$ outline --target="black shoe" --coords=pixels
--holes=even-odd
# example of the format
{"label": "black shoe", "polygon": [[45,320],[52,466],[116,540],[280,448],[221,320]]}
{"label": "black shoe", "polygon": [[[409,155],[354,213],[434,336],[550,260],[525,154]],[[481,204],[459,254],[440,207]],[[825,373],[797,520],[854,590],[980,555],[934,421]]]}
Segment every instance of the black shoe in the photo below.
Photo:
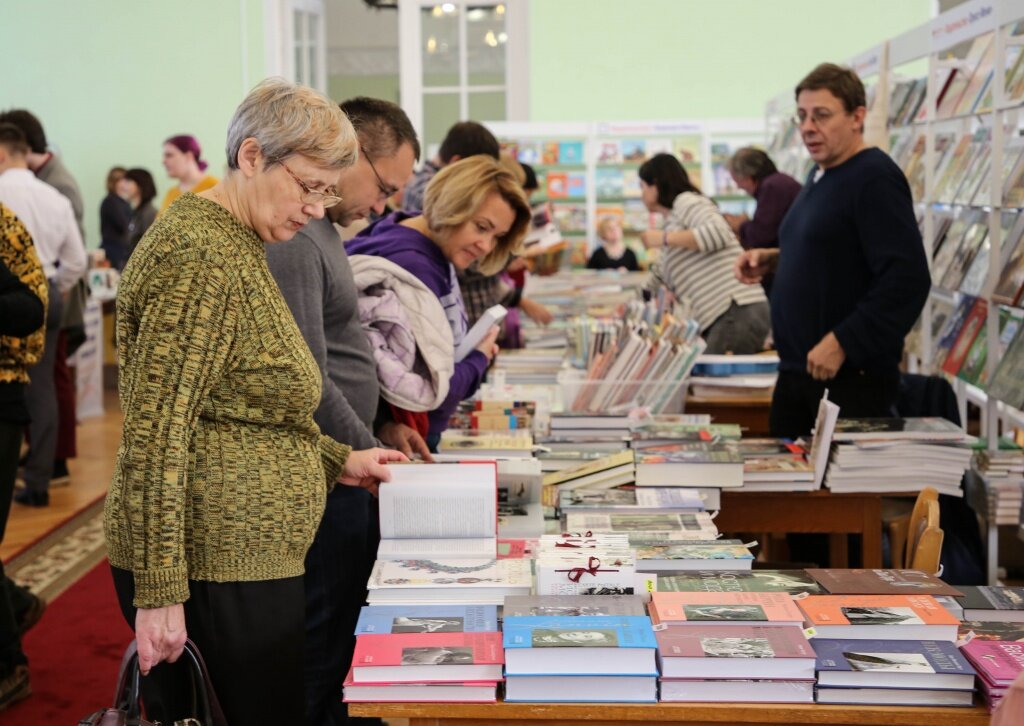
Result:
{"label": "black shoe", "polygon": [[31,695],[31,690],[29,678],[29,671],[27,665],[18,665],[7,675],[0,680],[0,712],[13,704],[26,698]]}
{"label": "black shoe", "polygon": [[38,623],[46,609],[47,605],[46,601],[37,595],[22,588],[23,592],[30,598],[30,603],[28,607],[19,613],[15,613],[17,625],[22,635],[26,633],[34,626]]}
{"label": "black shoe", "polygon": [[26,488],[16,491],[14,497],[15,502],[23,505],[35,507],[44,507],[49,505],[49,496],[47,491],[30,490]]}
{"label": "black shoe", "polygon": [[53,473],[50,482],[50,486],[64,486],[70,484],[70,477],[66,459],[58,459],[54,461]]}

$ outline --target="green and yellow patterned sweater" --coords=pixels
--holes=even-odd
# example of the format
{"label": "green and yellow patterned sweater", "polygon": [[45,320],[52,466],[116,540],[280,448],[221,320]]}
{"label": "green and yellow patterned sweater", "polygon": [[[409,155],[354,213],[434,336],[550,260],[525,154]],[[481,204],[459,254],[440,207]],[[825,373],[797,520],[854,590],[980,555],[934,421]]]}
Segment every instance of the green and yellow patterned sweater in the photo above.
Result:
{"label": "green and yellow patterned sweater", "polygon": [[187,193],[157,220],[134,251],[120,284],[117,305],[119,392],[124,423],[113,479],[105,504],[105,531],[111,565],[134,572],[136,607],[154,608],[188,600],[188,579],[220,582],[269,580],[301,575],[306,554],[322,515],[327,487],[339,477],[350,448],[320,434],[312,416],[322,396],[319,371],[266,264],[263,241],[219,204]]}
{"label": "green and yellow patterned sweater", "polygon": [[[48,284],[31,238],[25,226],[9,208],[0,203],[0,256],[10,271],[38,297],[46,307],[48,301]],[[28,369],[39,361],[44,351],[45,337],[45,325],[26,337],[0,336],[0,384],[16,383],[25,384],[29,382]]]}

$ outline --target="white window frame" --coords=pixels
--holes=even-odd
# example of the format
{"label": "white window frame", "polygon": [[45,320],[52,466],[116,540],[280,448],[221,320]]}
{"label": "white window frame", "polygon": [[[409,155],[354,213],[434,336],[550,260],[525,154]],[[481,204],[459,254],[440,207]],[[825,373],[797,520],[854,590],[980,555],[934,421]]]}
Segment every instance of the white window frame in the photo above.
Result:
{"label": "white window frame", "polygon": [[[267,76],[281,76],[290,80],[312,86],[325,94],[327,89],[326,22],[324,0],[264,0],[265,27],[265,68]],[[305,37],[303,46],[313,45],[318,72],[315,85],[309,83],[308,53],[303,53],[302,67],[296,68],[295,11],[317,18],[317,31],[314,37]]]}
{"label": "white window frame", "polygon": [[[459,93],[459,119],[469,119],[469,98],[471,93],[505,91],[506,119],[476,119],[492,121],[520,121],[529,119],[529,83],[528,22],[529,0],[449,0],[459,8],[459,84],[454,86],[424,88],[423,81],[421,12],[423,8],[431,8],[440,3],[436,0],[403,0],[399,4],[399,55],[401,104],[422,139],[424,132],[424,95],[442,93]],[[469,4],[476,6],[505,6],[506,17],[505,21],[509,39],[506,44],[505,85],[469,85],[468,80],[466,29],[466,11]]]}

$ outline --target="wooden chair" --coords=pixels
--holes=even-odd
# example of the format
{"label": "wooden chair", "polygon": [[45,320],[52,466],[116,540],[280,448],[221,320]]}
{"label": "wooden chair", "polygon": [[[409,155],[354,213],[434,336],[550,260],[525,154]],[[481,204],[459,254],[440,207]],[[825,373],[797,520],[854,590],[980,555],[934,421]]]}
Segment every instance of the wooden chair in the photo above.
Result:
{"label": "wooden chair", "polygon": [[944,535],[939,525],[940,513],[937,490],[926,486],[919,494],[911,514],[895,519],[889,523],[889,528],[893,567],[918,570],[933,574],[938,572],[942,544]]}

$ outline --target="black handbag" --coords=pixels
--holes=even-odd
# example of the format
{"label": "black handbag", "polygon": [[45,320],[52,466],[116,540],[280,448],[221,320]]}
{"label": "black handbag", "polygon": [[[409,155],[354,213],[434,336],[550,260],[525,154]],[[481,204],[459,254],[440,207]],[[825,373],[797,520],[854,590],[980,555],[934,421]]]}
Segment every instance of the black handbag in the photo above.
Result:
{"label": "black handbag", "polygon": [[[141,676],[138,665],[137,643],[134,639],[127,648],[122,660],[112,707],[96,711],[78,722],[78,726],[161,726],[160,722],[152,722],[141,717]],[[182,656],[190,666],[193,686],[193,700],[190,711],[196,716],[174,722],[173,726],[226,726],[226,722],[210,681],[206,666],[198,649],[191,640],[187,640]]]}

